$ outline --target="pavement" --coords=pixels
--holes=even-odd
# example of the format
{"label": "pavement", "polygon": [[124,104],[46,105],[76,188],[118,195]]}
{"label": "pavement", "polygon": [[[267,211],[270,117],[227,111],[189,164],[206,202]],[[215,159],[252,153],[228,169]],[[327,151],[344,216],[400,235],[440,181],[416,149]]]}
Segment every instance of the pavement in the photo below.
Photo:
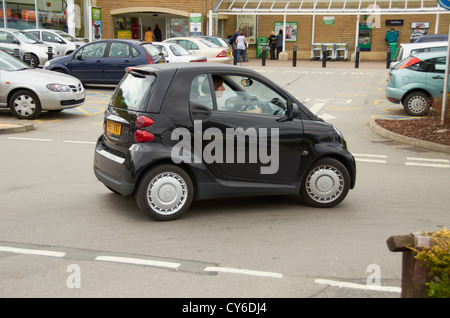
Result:
{"label": "pavement", "polygon": [[[376,124],[375,120],[371,119],[368,124],[369,128],[378,134],[384,137],[398,142],[433,151],[439,152],[450,153],[450,145],[445,145],[433,143],[399,135],[387,130]],[[34,126],[32,122],[22,121],[15,121],[12,120],[0,122],[0,134],[11,134],[29,131],[34,129]],[[262,59],[254,59],[236,64],[245,67],[294,67],[292,60],[274,60],[266,59],[264,66],[261,64],[263,63]],[[386,69],[386,61],[360,61],[357,69]],[[349,61],[329,61],[326,62],[325,68],[335,69],[336,68],[355,68],[355,62]],[[298,68],[323,68],[322,61],[298,60],[297,59],[295,67]]]}

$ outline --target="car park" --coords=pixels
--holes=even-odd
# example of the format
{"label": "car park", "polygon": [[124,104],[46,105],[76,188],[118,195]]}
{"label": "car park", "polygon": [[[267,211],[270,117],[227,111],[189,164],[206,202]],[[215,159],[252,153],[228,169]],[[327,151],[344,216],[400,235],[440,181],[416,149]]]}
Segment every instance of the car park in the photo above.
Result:
{"label": "car park", "polygon": [[25,63],[3,51],[0,51],[0,77],[2,81],[0,93],[0,108],[10,108],[12,114],[21,119],[34,119],[38,117],[42,111],[59,111],[70,108],[78,107],[84,103],[85,95],[85,91],[81,82],[77,79],[71,76],[63,74],[59,74],[49,71],[31,68]]}
{"label": "car park", "polygon": [[13,51],[18,49],[20,57],[23,61],[25,58],[25,54],[29,52],[30,58],[30,65],[34,67],[42,66],[48,61],[48,57],[49,47],[51,48],[53,56],[56,57],[60,56],[60,53],[54,46],[48,45],[44,43],[32,35],[20,30],[8,28],[0,28],[0,46],[8,49]]}
{"label": "car park", "polygon": [[410,43],[400,44],[390,64],[391,69],[395,67],[398,63],[412,54],[424,52],[443,51],[447,50],[448,42],[423,42],[419,43]]}
{"label": "car park", "polygon": [[442,96],[443,92],[446,62],[446,51],[440,52],[418,53],[410,56],[403,60],[392,69],[389,73],[389,77],[385,92],[386,98],[393,103],[402,104],[407,114],[413,116],[424,116],[432,105],[432,101]]}
{"label": "car park", "polygon": [[155,220],[174,220],[187,211],[193,200],[273,195],[300,195],[307,204],[316,207],[332,207],[340,203],[355,185],[356,177],[355,159],[347,149],[346,141],[337,129],[312,113],[292,95],[256,71],[232,65],[213,63],[169,63],[128,68],[126,74],[115,90],[105,111],[104,120],[104,131],[97,141],[94,158],[94,172],[98,180],[113,192],[127,196],[134,195],[138,207]]}
{"label": "car park", "polygon": [[192,55],[185,49],[181,46],[175,43],[156,42],[152,42],[153,45],[161,51],[164,55],[167,64],[168,63],[193,62],[206,62],[207,60],[205,56]]}
{"label": "car park", "polygon": [[232,50],[231,47],[222,47],[218,45],[207,39],[195,37],[175,37],[162,41],[168,43],[176,43],[183,47],[187,50],[193,55],[202,56],[206,56],[208,62],[223,63],[232,64],[233,62]]}
{"label": "car park", "polygon": [[63,31],[55,29],[27,29],[22,31],[29,33],[48,45],[51,45],[57,48],[61,55],[68,55],[72,53],[76,49],[86,44],[86,42],[78,40],[69,34]]}
{"label": "car park", "polygon": [[71,55],[57,58],[49,61],[45,64],[44,69],[55,71],[72,75],[78,78],[85,84],[117,84],[125,74],[125,68],[136,65],[161,63],[165,62],[164,55],[154,46],[150,43],[145,43],[135,40],[108,39],[91,42],[75,50]]}

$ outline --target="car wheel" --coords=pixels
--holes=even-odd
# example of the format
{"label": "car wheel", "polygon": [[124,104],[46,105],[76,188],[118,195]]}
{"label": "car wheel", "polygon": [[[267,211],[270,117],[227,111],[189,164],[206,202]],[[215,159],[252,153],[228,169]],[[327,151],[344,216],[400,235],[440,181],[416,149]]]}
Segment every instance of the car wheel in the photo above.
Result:
{"label": "car wheel", "polygon": [[31,55],[30,66],[33,68],[37,68],[39,65],[39,61],[38,57],[32,54]]}
{"label": "car wheel", "polygon": [[349,173],[345,166],[338,160],[331,158],[324,158],[314,162],[307,172],[303,181],[301,189],[301,196],[308,205],[316,207],[322,207],[326,208],[335,206],[345,198],[349,190],[350,182],[350,178]]}
{"label": "car wheel", "polygon": [[28,90],[20,90],[12,95],[9,102],[9,106],[13,114],[17,117],[21,119],[34,119],[38,117],[41,112],[41,104],[37,95],[32,92]]}
{"label": "car wheel", "polygon": [[139,184],[135,193],[135,197],[138,207],[155,220],[164,221],[173,220],[181,216],[189,207],[192,201],[194,192],[192,182],[188,174],[179,167],[171,165],[161,165],[150,170],[142,179]]}
{"label": "car wheel", "polygon": [[403,103],[403,106],[407,114],[411,116],[421,116],[425,115],[428,111],[431,105],[431,100],[428,95],[422,92],[414,92],[408,95],[407,95]]}

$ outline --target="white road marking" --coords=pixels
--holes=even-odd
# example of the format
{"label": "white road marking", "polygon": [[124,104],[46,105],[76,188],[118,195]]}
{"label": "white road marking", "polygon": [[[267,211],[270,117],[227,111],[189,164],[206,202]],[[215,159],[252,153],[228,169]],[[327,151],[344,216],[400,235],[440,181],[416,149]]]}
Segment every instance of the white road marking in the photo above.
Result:
{"label": "white road marking", "polygon": [[70,141],[62,141],[65,143],[70,143],[85,144],[96,144],[96,142],[88,141],[72,141],[68,140]]}
{"label": "white road marking", "polygon": [[282,278],[283,276],[282,274],[273,272],[268,272],[251,270],[234,268],[226,267],[206,267],[203,271],[210,272],[221,272],[226,273],[241,274],[255,276],[267,277],[278,278]]}
{"label": "white road marking", "polygon": [[9,252],[18,254],[37,255],[55,257],[64,257],[66,253],[62,252],[52,251],[46,250],[30,249],[18,248],[12,247],[0,246],[0,252]]}
{"label": "white road marking", "polygon": [[94,260],[101,261],[112,262],[139,265],[149,266],[153,267],[173,269],[177,270],[181,265],[180,263],[170,262],[159,261],[143,259],[135,258],[122,257],[108,256],[97,256]]}
{"label": "white road marking", "polygon": [[401,288],[399,287],[387,286],[367,285],[345,282],[337,281],[322,279],[317,279],[316,278],[315,283],[324,285],[328,285],[337,287],[342,288],[349,288],[353,289],[370,290],[375,291],[388,292],[401,293]]}
{"label": "white road marking", "polygon": [[50,142],[54,140],[50,139],[46,139],[32,138],[13,137],[8,137],[8,139],[16,140],[20,140],[37,141],[41,141]]}
{"label": "white road marking", "polygon": [[444,159],[438,159],[418,158],[408,157],[405,159],[410,160],[405,163],[405,165],[412,166],[432,167],[437,168],[450,168],[450,160]]}
{"label": "white road marking", "polygon": [[[387,156],[383,155],[364,154],[353,154],[357,162],[362,162],[379,163],[383,164],[387,163]],[[360,158],[363,157],[365,158]]]}

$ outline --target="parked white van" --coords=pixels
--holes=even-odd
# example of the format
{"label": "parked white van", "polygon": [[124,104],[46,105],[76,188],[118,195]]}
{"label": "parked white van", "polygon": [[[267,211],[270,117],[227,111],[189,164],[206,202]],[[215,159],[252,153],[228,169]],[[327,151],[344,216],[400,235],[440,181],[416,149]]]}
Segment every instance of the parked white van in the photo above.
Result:
{"label": "parked white van", "polygon": [[445,42],[441,41],[442,42],[430,42],[410,43],[400,44],[391,62],[390,67],[392,69],[402,60],[410,55],[414,53],[428,52],[439,51],[447,50],[448,44],[447,40]]}

